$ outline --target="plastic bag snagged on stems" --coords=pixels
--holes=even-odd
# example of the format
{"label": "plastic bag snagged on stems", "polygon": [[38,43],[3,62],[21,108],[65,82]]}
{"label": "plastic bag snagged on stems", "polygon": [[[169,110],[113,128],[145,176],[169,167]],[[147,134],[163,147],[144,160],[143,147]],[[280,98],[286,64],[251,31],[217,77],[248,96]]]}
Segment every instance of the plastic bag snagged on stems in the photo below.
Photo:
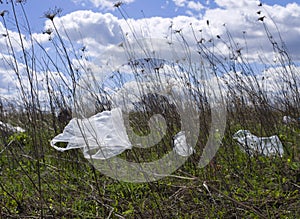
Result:
{"label": "plastic bag snagged on stems", "polygon": [[282,156],[284,152],[282,143],[277,135],[275,135],[268,137],[258,137],[254,135],[248,130],[238,130],[233,136],[233,138],[237,140],[240,144],[241,145],[243,150],[251,155],[255,153],[257,153],[262,154],[266,156],[277,155]]}
{"label": "plastic bag snagged on stems", "polygon": [[[132,145],[128,137],[122,116],[122,112],[120,108],[115,108],[110,111],[104,111],[89,118],[81,119],[73,118],[65,128],[63,132],[52,139],[50,143],[52,147],[59,151],[64,151],[72,149],[77,149],[79,148],[83,150],[84,157],[88,159],[107,159],[119,155],[127,149],[132,149]],[[173,142],[174,151],[181,156],[189,156],[193,153],[193,149],[186,142],[186,138],[183,130],[175,135]],[[55,145],[59,142],[68,142],[67,147],[63,148]]]}

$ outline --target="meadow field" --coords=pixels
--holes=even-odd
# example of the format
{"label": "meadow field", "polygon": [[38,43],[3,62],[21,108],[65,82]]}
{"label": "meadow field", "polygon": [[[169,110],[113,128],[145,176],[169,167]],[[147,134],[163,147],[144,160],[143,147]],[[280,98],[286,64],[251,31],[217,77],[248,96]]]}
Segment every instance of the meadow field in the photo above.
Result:
{"label": "meadow field", "polygon": [[[42,34],[48,39],[46,45],[34,38],[21,1],[7,1],[10,5],[9,20],[7,11],[0,12],[0,17],[5,31],[6,53],[2,53],[1,62],[6,64],[8,72],[12,72],[18,84],[18,98],[0,97],[0,121],[24,128],[25,132],[17,132],[0,125],[0,218],[292,218],[300,218],[300,119],[300,75],[299,64],[293,60],[279,32],[271,32],[268,25],[260,14],[257,21],[264,29],[267,42],[276,56],[276,61],[261,52],[256,62],[247,53],[247,39],[242,37],[244,44],[235,41],[228,28],[222,36],[212,34],[208,40],[190,24],[193,42],[181,30],[171,29],[174,42],[166,40],[165,48],[160,47],[164,39],[139,39],[120,3],[115,5],[132,31],[131,35],[124,34],[124,40],[102,56],[104,65],[105,80],[99,80],[99,72],[93,72],[91,61],[85,54],[85,48],[77,46],[57,25],[56,20],[61,11],[57,8],[44,12],[44,18],[52,26]],[[178,103],[186,103],[188,97],[197,115],[189,114],[187,121],[197,122],[194,151],[178,169],[158,179],[137,183],[110,177],[102,172],[77,149],[60,152],[50,146],[50,140],[61,133],[72,118],[78,116],[87,117],[97,113],[110,110],[119,105],[136,107],[128,113],[128,126],[138,136],[147,136],[151,130],[148,120],[154,115],[160,114],[166,120],[166,130],[160,142],[149,148],[135,147],[116,156],[128,162],[141,163],[153,162],[160,159],[173,148],[172,139],[186,124],[182,123],[183,115],[176,107]],[[233,135],[239,130],[250,130],[255,136],[268,136],[277,135],[282,143],[284,152],[282,156],[278,154],[266,155],[250,148],[245,151]],[[205,148],[218,146],[218,151],[202,168],[198,165]],[[160,92],[155,93],[156,86],[169,88],[168,92],[179,92],[173,103]],[[84,102],[78,88],[91,95],[92,102]],[[117,70],[122,51],[127,62]],[[152,94],[144,91],[144,83],[153,86]],[[222,102],[222,109],[212,103],[217,99]],[[205,29],[210,30],[211,24],[207,21]],[[59,143],[60,147],[66,147],[65,143]],[[164,50],[171,45],[173,50]],[[210,130],[214,122],[215,131]],[[143,72],[152,68],[151,73]],[[283,120],[283,116],[289,116],[287,120]],[[9,28],[13,25],[14,34]],[[214,118],[221,116],[223,121]],[[113,61],[107,61],[111,55]],[[135,99],[138,92],[140,99]]]}

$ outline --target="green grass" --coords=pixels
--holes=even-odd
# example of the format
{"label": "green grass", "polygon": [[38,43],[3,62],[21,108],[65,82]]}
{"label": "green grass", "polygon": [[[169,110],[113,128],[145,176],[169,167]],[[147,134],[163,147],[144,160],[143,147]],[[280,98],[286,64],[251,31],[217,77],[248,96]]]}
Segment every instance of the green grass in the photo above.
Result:
{"label": "green grass", "polygon": [[[76,43],[64,39],[57,29],[53,18],[59,16],[60,8],[47,11],[44,16],[53,24],[54,38],[49,41],[56,52],[55,57],[51,57],[43,46],[32,43],[30,50],[20,45],[21,53],[13,53],[12,43],[15,39],[6,28],[8,54],[12,55],[12,68],[20,87],[28,86],[22,79],[32,83],[27,90],[19,90],[22,98],[20,109],[16,110],[13,103],[6,110],[0,99],[0,121],[26,127],[26,133],[12,134],[0,130],[0,218],[292,218],[300,218],[300,133],[299,124],[282,125],[281,121],[284,114],[299,117],[299,105],[300,101],[297,72],[281,38],[277,43],[264,22],[266,36],[272,45],[275,54],[280,54],[280,64],[273,67],[272,60],[259,60],[259,65],[264,65],[266,69],[277,71],[290,83],[282,85],[292,92],[288,96],[267,98],[258,82],[255,66],[245,57],[241,62],[232,62],[232,55],[240,56],[235,49],[248,46],[234,41],[230,32],[226,29],[227,37],[222,45],[228,47],[230,53],[219,56],[214,53],[218,48],[209,42],[200,43],[201,35],[194,35],[200,60],[210,63],[209,68],[199,72],[191,72],[189,84],[195,84],[192,78],[198,79],[198,73],[210,73],[213,69],[212,76],[233,71],[249,75],[254,82],[249,84],[236,74],[227,81],[228,94],[225,98],[228,104],[227,126],[221,147],[209,165],[203,168],[198,167],[199,158],[208,138],[211,116],[205,92],[206,88],[199,83],[199,91],[194,97],[201,113],[200,120],[200,131],[196,153],[189,157],[188,161],[173,174],[158,181],[138,184],[121,182],[108,177],[96,170],[83,156],[80,150],[73,150],[61,153],[50,147],[50,140],[62,131],[71,115],[62,116],[60,120],[56,114],[71,108],[67,100],[73,98],[79,75],[89,73],[85,68],[86,63],[77,57],[81,54],[72,46]],[[237,143],[231,137],[238,129],[247,129],[258,136],[278,135],[284,145],[284,157],[266,157],[259,155],[249,156],[241,151]],[[168,113],[162,116],[167,119],[168,132],[163,140],[153,148],[127,151],[119,156],[130,161],[140,160],[146,162],[158,159],[171,149],[171,137],[179,131],[178,115],[172,106],[168,104]],[[144,100],[149,114],[136,114],[129,118],[134,131],[139,134],[146,134],[150,131],[147,122],[152,114],[165,112],[161,100],[155,95]],[[62,73],[70,79],[64,86],[59,79],[47,78],[47,89],[49,102],[45,103],[49,111],[45,112],[39,100],[36,75],[41,72],[53,71]],[[14,11],[15,1],[7,1],[11,7],[9,18],[3,10],[2,21],[5,25],[8,20],[20,36],[29,34],[30,24],[21,22],[26,15],[23,5],[18,5],[24,10],[20,15]],[[77,72],[72,63],[74,58],[83,66]],[[180,38],[186,47],[186,40],[182,33],[178,33]],[[126,52],[134,54],[130,47],[125,47]],[[152,48],[145,48],[146,52],[152,53]],[[25,66],[26,72],[18,72]],[[177,78],[178,82],[184,82],[183,78]],[[271,104],[272,100],[276,100],[276,104]],[[187,58],[191,55],[188,51]]]}
{"label": "green grass", "polygon": [[[57,152],[46,143],[50,139],[44,139],[44,148],[45,154],[39,159],[34,158],[32,154],[32,140],[27,133],[14,134],[8,140],[13,142],[0,154],[1,171],[0,186],[0,213],[3,218],[42,217],[47,218],[105,218],[109,216],[113,218],[241,218],[295,218],[300,217],[300,187],[299,179],[300,167],[298,151],[291,151],[281,158],[279,157],[249,156],[240,150],[236,142],[232,141],[231,134],[227,131],[221,147],[211,164],[202,169],[197,167],[197,153],[189,158],[188,162],[173,174],[181,177],[167,177],[155,182],[137,184],[120,182],[107,177],[96,171],[90,163],[84,159],[80,151]],[[282,125],[278,134],[285,145],[291,149],[294,144],[299,149],[299,144],[295,136],[299,136],[300,130],[296,127],[290,128]],[[38,171],[41,180],[39,189]],[[240,126],[236,125],[236,129]]]}

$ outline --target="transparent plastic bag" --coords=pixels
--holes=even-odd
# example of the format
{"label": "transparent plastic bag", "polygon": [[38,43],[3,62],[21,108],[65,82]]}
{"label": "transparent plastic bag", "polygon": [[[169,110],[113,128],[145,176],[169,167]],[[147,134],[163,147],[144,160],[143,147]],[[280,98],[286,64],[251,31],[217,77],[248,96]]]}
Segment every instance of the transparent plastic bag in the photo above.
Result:
{"label": "transparent plastic bag", "polygon": [[174,145],[174,151],[179,155],[185,157],[192,155],[194,152],[194,151],[193,147],[189,146],[186,141],[186,136],[184,131],[179,131],[174,137],[173,143]]}
{"label": "transparent plastic bag", "polygon": [[[59,151],[64,151],[79,148],[83,150],[84,157],[88,159],[107,159],[119,155],[127,149],[132,149],[132,144],[129,139],[124,125],[124,121],[122,116],[122,112],[120,108],[115,108],[110,111],[104,111],[89,118],[81,119],[73,118],[65,128],[63,132],[52,139],[50,143],[52,147]],[[179,156],[188,156],[193,153],[193,149],[186,143],[186,138],[183,130],[175,135],[173,142],[174,150]],[[66,142],[67,146],[63,148],[55,145],[60,142]]]}
{"label": "transparent plastic bag", "polygon": [[297,121],[297,120],[289,116],[283,116],[283,119],[282,120],[284,124],[290,124],[298,122]]}
{"label": "transparent plastic bag", "polygon": [[[73,118],[69,123],[64,129],[63,133],[58,135],[51,140],[51,146],[60,151],[64,151],[79,148],[83,149],[84,157],[90,159],[107,159],[116,156],[121,153],[127,149],[131,149],[132,146],[127,136],[123,121],[121,109],[120,108],[116,108],[111,111],[104,111],[93,116],[85,119],[81,119]],[[68,142],[67,147],[65,148],[57,147],[55,144],[59,142]]]}
{"label": "transparent plastic bag", "polygon": [[258,137],[254,135],[248,130],[238,130],[233,136],[233,138],[237,140],[241,146],[243,150],[251,155],[255,154],[256,153],[262,154],[266,156],[277,155],[282,156],[284,152],[282,143],[277,135],[275,135],[268,137]]}
{"label": "transparent plastic bag", "polygon": [[10,125],[12,124],[2,122],[1,120],[0,123],[0,130],[14,132],[24,132],[26,131],[22,128],[18,126],[15,126],[17,127]]}

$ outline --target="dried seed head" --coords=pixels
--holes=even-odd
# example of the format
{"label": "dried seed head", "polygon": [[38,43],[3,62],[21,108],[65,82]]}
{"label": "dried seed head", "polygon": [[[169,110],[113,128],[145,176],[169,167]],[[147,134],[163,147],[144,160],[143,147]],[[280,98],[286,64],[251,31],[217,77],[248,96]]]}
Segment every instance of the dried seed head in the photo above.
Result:
{"label": "dried seed head", "polygon": [[121,6],[123,3],[122,1],[117,1],[119,2],[115,2],[113,6],[117,8]]}
{"label": "dried seed head", "polygon": [[43,34],[46,34],[51,35],[51,34],[53,31],[53,29],[51,28],[46,29],[44,32],[43,30]]}
{"label": "dried seed head", "polygon": [[7,10],[3,10],[0,12],[0,16],[3,17],[4,17],[5,14],[9,12]]}
{"label": "dried seed head", "polygon": [[266,19],[266,16],[265,16],[261,16],[263,17],[260,17],[259,16],[258,21],[262,21],[263,23],[265,17]]}
{"label": "dried seed head", "polygon": [[27,0],[16,0],[16,3],[26,3]]}
{"label": "dried seed head", "polygon": [[50,19],[52,22],[54,18],[54,17],[61,13],[62,11],[62,9],[61,8],[57,8],[55,7],[54,9],[50,9],[46,12],[44,13],[44,17]]}

